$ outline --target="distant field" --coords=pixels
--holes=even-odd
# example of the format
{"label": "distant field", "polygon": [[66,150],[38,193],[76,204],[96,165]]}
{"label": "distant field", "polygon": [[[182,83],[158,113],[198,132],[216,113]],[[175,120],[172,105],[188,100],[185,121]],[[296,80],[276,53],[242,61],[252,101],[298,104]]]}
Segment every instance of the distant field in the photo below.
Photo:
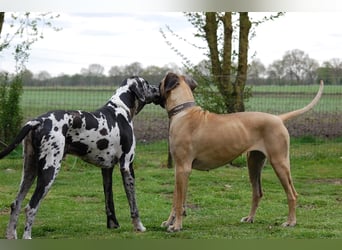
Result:
{"label": "distant field", "polygon": [[[102,106],[111,97],[114,92],[114,88],[104,87],[51,87],[25,87],[22,99],[22,105],[25,117],[28,118],[47,111],[55,109],[81,109],[90,111]],[[276,112],[289,111],[293,109],[299,108],[311,101],[318,89],[318,85],[311,85],[307,86],[253,86],[253,95],[246,104],[247,110],[260,111],[272,111]],[[326,112],[331,112],[342,111],[342,102],[341,98],[342,92],[342,86],[325,86],[324,93],[319,105],[314,109]],[[150,110],[154,112],[159,112],[154,109]]]}

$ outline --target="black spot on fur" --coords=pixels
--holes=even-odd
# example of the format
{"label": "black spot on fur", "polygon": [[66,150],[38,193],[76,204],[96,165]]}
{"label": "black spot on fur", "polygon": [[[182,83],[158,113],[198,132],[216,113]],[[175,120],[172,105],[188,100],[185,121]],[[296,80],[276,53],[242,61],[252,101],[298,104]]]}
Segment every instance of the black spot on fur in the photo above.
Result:
{"label": "black spot on fur", "polygon": [[51,144],[52,148],[58,149],[59,147],[56,142],[54,142]]}
{"label": "black spot on fur", "polygon": [[117,117],[118,124],[120,133],[120,143],[122,147],[123,153],[126,154],[129,152],[132,146],[133,142],[133,133],[132,128],[128,122],[123,115],[119,114]]}
{"label": "black spot on fur", "polygon": [[135,100],[135,96],[130,92],[125,92],[120,95],[120,98],[129,109],[134,108]]}
{"label": "black spot on fur", "polygon": [[66,139],[66,144],[67,142],[66,148],[69,153],[81,156],[86,155],[88,151],[88,145],[85,144],[81,142],[77,141],[73,142],[71,136],[68,136]]}
{"label": "black spot on fur", "polygon": [[50,132],[52,129],[52,120],[48,119],[47,118],[44,122],[44,130],[48,132]]}
{"label": "black spot on fur", "polygon": [[88,145],[85,144],[80,142],[73,142],[71,145],[75,150],[76,148],[75,152],[79,155],[86,155],[88,150]]}
{"label": "black spot on fur", "polygon": [[107,125],[109,129],[110,132],[112,128],[116,126],[116,114],[115,109],[111,108],[107,106],[103,107],[99,110],[104,117],[105,115]]}
{"label": "black spot on fur", "polygon": [[47,119],[45,120],[44,120],[42,128],[39,132],[39,134],[38,138],[36,138],[39,142],[44,136],[45,140],[49,141],[51,136],[50,133],[52,130],[52,121],[51,119]]}
{"label": "black spot on fur", "polygon": [[66,124],[64,124],[62,128],[62,134],[65,136],[68,130],[68,125]]}
{"label": "black spot on fur", "polygon": [[101,139],[96,142],[97,146],[97,147],[99,150],[103,150],[107,148],[109,143],[110,142],[106,139]]}
{"label": "black spot on fur", "polygon": [[78,115],[73,117],[72,126],[73,129],[78,129],[82,127],[82,118]]}
{"label": "black spot on fur", "polygon": [[86,123],[85,126],[86,124],[86,130],[90,130],[93,129],[97,130],[99,125],[98,122],[98,120],[94,117],[95,116],[87,112],[82,113],[84,114]]}
{"label": "black spot on fur", "polygon": [[56,120],[59,121],[63,119],[64,119],[65,111],[59,110],[55,111],[53,113],[55,117]]}
{"label": "black spot on fur", "polygon": [[106,128],[101,129],[100,132],[99,130],[100,134],[104,136],[108,134],[108,132]]}

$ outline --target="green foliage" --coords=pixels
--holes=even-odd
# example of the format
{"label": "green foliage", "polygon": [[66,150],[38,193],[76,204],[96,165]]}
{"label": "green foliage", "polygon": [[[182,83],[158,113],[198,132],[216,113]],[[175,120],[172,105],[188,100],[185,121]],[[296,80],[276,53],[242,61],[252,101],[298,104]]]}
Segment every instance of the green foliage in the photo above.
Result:
{"label": "green foliage", "polygon": [[21,126],[22,122],[22,113],[20,103],[20,99],[22,92],[22,81],[19,75],[15,76],[13,79],[9,80],[7,75],[0,78],[0,131],[0,147],[9,143],[15,136],[19,130]]}
{"label": "green foliage", "polygon": [[[44,27],[50,27],[56,31],[60,30],[52,25],[51,21],[59,17],[49,13],[27,13],[12,13],[11,17],[8,21],[10,32],[1,36],[2,40],[0,40],[0,52],[11,47],[14,47],[13,55],[16,63],[15,70],[16,74],[10,79],[6,73],[0,76],[0,147],[5,145],[11,141],[17,133],[22,123],[22,114],[20,106],[20,99],[22,92],[22,81],[25,70],[25,64],[28,60],[29,56],[29,52],[33,44],[40,39],[43,39],[43,33]],[[5,15],[2,11],[0,21],[2,26],[5,19]],[[0,35],[2,30],[0,28]]]}
{"label": "green foliage", "polygon": [[211,112],[220,113],[224,113],[226,112],[224,96],[220,95],[216,87],[206,79],[204,78],[199,79],[201,80],[197,80],[198,84],[198,86],[195,90],[195,94],[194,92],[196,103],[204,109],[209,111]]}

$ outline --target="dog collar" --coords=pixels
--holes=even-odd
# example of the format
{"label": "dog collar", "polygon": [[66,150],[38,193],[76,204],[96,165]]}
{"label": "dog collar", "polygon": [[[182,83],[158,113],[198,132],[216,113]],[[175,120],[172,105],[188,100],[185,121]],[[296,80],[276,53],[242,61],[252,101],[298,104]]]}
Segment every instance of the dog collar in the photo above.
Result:
{"label": "dog collar", "polygon": [[192,107],[196,105],[195,102],[188,102],[178,105],[170,110],[169,112],[168,110],[168,117],[170,118],[175,115],[187,108]]}

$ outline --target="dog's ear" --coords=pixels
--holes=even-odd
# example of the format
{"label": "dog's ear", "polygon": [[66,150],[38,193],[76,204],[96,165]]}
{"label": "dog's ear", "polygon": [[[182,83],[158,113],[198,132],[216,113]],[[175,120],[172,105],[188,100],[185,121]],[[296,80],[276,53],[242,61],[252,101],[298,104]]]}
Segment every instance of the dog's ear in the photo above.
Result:
{"label": "dog's ear", "polygon": [[165,78],[164,81],[164,92],[167,93],[173,89],[177,86],[179,85],[179,79],[178,75],[177,75],[173,73],[168,73]]}
{"label": "dog's ear", "polygon": [[141,102],[145,102],[145,97],[143,93],[142,84],[139,80],[136,79],[136,84],[133,84],[130,86],[130,90],[134,93]]}
{"label": "dog's ear", "polygon": [[193,91],[197,86],[198,85],[196,81],[190,77],[186,76],[184,76],[184,80],[191,89]]}

